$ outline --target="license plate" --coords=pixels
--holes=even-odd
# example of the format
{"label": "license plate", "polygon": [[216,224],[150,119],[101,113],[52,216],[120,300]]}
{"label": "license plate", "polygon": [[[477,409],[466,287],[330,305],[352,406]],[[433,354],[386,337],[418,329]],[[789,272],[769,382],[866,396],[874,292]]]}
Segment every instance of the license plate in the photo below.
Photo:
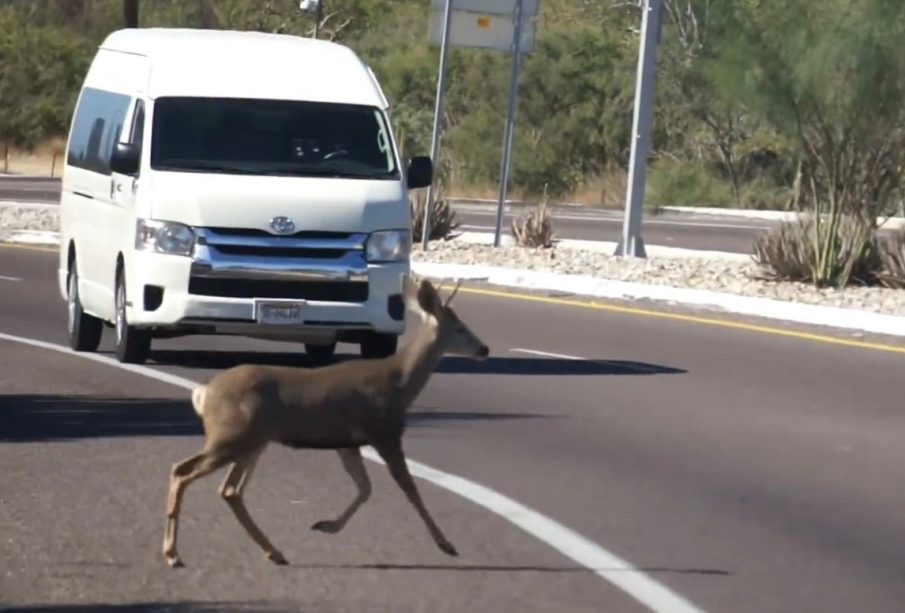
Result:
{"label": "license plate", "polygon": [[304,303],[256,303],[256,319],[258,323],[272,325],[301,324],[303,320]]}

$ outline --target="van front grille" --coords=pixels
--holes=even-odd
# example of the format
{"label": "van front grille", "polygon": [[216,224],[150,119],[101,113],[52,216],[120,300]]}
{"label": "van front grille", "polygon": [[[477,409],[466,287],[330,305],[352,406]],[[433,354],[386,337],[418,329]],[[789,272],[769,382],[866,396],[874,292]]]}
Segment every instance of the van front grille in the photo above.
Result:
{"label": "van front grille", "polygon": [[239,245],[216,245],[210,247],[223,255],[289,258],[330,259],[339,259],[346,255],[349,251],[340,249],[315,248],[282,247]]}
{"label": "van front grille", "polygon": [[348,281],[344,282],[326,281],[285,281],[198,277],[190,277],[189,294],[215,297],[236,298],[292,299],[318,301],[358,303],[366,302],[369,294],[368,281]]}

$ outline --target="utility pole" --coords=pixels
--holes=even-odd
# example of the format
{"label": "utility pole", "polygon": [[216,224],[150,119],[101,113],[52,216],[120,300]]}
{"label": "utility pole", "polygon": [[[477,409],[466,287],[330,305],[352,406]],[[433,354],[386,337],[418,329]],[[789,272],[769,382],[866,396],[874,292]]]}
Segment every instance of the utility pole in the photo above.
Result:
{"label": "utility pole", "polygon": [[[446,79],[452,6],[452,0],[446,0],[444,11],[444,23],[440,54],[440,63],[435,104],[431,151],[431,159],[434,166],[438,167],[437,159],[439,155],[439,149],[442,124],[443,102],[446,83]],[[422,231],[422,249],[427,252],[429,239],[431,215],[433,207],[434,187],[435,181],[432,181],[427,190]]]}
{"label": "utility pole", "polygon": [[138,0],[123,0],[123,16],[125,28],[138,28],[139,12]]}
{"label": "utility pole", "polygon": [[626,206],[622,238],[616,249],[616,255],[639,257],[647,257],[642,237],[642,219],[644,203],[646,176],[655,93],[657,51],[660,35],[662,8],[662,0],[644,0],[636,84],[630,165],[626,199]]}
{"label": "utility pole", "polygon": [[523,12],[523,0],[517,0],[514,12],[514,35],[512,68],[505,133],[503,143],[503,158],[501,172],[500,189],[495,228],[494,247],[500,247],[503,213],[507,192],[514,127],[519,83],[519,74],[521,66],[521,47]]}

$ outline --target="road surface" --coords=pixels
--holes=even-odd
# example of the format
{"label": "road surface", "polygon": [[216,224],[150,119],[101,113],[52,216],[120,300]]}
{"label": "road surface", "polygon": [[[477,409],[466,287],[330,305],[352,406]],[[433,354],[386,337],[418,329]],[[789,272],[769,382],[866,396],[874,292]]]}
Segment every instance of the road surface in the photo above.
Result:
{"label": "road surface", "polygon": [[[461,554],[451,559],[437,551],[415,514],[379,465],[368,463],[376,493],[341,535],[310,533],[308,525],[343,508],[355,491],[332,452],[297,452],[275,447],[265,452],[246,497],[251,512],[292,563],[287,568],[268,565],[216,494],[223,472],[193,484],[185,499],[180,546],[186,569],[166,569],[160,553],[167,474],[172,463],[198,451],[202,438],[184,389],[72,355],[0,340],[0,602],[16,611],[163,610],[630,612],[649,610],[607,578],[645,577],[703,610],[739,613],[901,611],[905,592],[905,489],[902,485],[905,430],[900,377],[905,355],[843,338],[843,344],[729,326],[710,320],[682,320],[553,299],[519,298],[477,288],[462,290],[454,303],[463,317],[492,347],[492,358],[484,365],[448,358],[414,407],[405,445],[411,458],[493,489],[547,516],[634,565],[636,571],[584,567],[500,516],[429,482],[419,481],[426,503]],[[64,345],[65,311],[54,284],[54,254],[0,246],[0,333]],[[201,382],[217,369],[241,362],[306,364],[297,346],[238,339],[202,337],[156,342],[150,368]],[[107,333],[101,350],[109,356],[111,344]]]}
{"label": "road surface", "polygon": [[[755,238],[771,227],[772,222],[737,218],[730,220],[699,215],[664,213],[645,217],[643,231],[646,244],[693,249],[750,253]],[[558,238],[618,242],[621,237],[623,217],[620,211],[588,210],[576,207],[553,208],[555,229]],[[42,202],[55,203],[59,201],[59,179],[0,177],[0,201]],[[462,231],[493,232],[495,225],[495,205],[455,204]],[[517,207],[504,213],[503,231],[509,235],[512,215],[521,213]]]}

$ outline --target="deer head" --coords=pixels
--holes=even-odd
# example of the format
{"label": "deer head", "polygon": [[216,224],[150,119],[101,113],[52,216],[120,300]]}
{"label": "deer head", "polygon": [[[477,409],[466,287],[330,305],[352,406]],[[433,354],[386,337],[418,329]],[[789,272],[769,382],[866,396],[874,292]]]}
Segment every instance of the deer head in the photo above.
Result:
{"label": "deer head", "polygon": [[477,337],[459,317],[450,305],[461,285],[460,280],[444,302],[439,292],[426,278],[419,282],[407,277],[405,291],[406,301],[412,310],[420,315],[425,325],[431,326],[435,331],[437,341],[442,353],[484,360],[489,356],[489,348],[481,339]]}

